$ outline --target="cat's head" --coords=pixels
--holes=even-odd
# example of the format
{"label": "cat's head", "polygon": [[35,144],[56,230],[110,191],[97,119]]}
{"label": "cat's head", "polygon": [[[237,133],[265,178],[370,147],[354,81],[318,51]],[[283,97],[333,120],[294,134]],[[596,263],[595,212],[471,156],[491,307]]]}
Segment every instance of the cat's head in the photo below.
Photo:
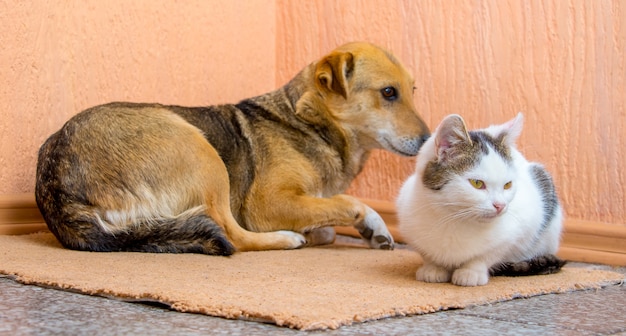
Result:
{"label": "cat's head", "polygon": [[485,219],[494,218],[506,212],[508,206],[517,191],[515,159],[515,143],[521,132],[524,118],[520,112],[517,117],[503,124],[476,131],[468,131],[462,117],[458,115],[449,115],[442,121],[429,141],[430,143],[422,159],[418,155],[418,160],[427,160],[423,170],[422,183],[426,188],[431,190],[432,201],[457,214],[457,216]]}

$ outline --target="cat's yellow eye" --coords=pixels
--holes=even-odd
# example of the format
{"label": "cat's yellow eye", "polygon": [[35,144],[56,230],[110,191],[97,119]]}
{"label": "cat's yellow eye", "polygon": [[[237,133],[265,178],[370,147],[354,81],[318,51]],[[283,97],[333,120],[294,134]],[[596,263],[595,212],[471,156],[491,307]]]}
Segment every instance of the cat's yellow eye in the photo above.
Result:
{"label": "cat's yellow eye", "polygon": [[504,189],[507,190],[511,188],[512,186],[512,182],[510,181],[508,182],[504,185]]}
{"label": "cat's yellow eye", "polygon": [[469,179],[470,184],[475,188],[478,189],[485,189],[485,183],[481,180],[473,179]]}

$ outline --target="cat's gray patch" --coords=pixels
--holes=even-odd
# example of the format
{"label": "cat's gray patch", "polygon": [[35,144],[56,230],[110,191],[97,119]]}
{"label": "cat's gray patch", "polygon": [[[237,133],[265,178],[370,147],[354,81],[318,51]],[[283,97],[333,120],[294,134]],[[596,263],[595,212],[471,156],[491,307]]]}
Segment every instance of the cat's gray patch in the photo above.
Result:
{"label": "cat's gray patch", "polygon": [[501,133],[498,137],[494,138],[489,134],[485,132],[481,131],[470,131],[470,136],[473,142],[477,142],[483,145],[481,149],[485,155],[489,153],[489,148],[493,148],[495,152],[501,156],[505,162],[512,162],[511,152],[509,146],[505,142],[506,133]]}
{"label": "cat's gray patch", "polygon": [[530,167],[530,172],[538,187],[541,192],[544,211],[544,216],[541,228],[541,233],[545,230],[556,214],[558,206],[558,199],[554,185],[551,177],[545,169],[540,164],[535,164]]}
{"label": "cat's gray patch", "polygon": [[434,159],[427,164],[422,179],[423,184],[428,188],[434,190],[440,190],[444,186],[455,176],[460,175],[476,166],[479,162],[481,157],[489,154],[492,149],[501,156],[505,162],[512,164],[512,159],[510,150],[505,142],[504,134],[494,138],[484,131],[469,131],[470,141],[462,141],[457,143],[452,147],[448,149],[445,160],[440,160]]}

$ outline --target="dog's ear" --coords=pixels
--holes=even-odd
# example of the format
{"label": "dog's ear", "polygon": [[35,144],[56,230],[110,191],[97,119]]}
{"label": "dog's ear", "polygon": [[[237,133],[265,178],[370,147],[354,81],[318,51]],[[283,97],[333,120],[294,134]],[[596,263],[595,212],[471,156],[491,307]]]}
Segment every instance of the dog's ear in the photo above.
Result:
{"label": "dog's ear", "polygon": [[319,89],[340,94],[345,98],[347,98],[348,86],[348,79],[351,75],[354,68],[353,54],[347,52],[333,52],[321,60],[317,65],[315,73],[316,84]]}

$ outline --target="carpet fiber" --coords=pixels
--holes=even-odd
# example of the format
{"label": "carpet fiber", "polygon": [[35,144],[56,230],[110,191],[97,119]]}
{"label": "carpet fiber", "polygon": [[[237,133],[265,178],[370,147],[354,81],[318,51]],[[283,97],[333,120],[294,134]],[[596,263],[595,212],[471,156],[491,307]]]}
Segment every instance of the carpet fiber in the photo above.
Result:
{"label": "carpet fiber", "polygon": [[228,257],[218,257],[190,254],[106,253],[79,252],[63,249],[50,232],[22,236],[0,236],[0,272],[11,276],[23,283],[54,287],[88,294],[119,298],[131,301],[154,301],[163,303],[178,311],[198,313],[233,319],[240,319],[273,323],[280,326],[306,330],[337,328],[343,325],[389,317],[419,314],[483,304],[549,293],[559,293],[589,288],[597,288],[623,281],[624,275],[612,272],[566,267],[559,274],[516,278],[494,277],[487,286],[470,288],[457,287],[450,284],[429,284],[416,281],[413,275],[421,261],[417,254],[401,249],[390,251],[372,250],[354,244],[333,245],[288,251],[247,252]]}

